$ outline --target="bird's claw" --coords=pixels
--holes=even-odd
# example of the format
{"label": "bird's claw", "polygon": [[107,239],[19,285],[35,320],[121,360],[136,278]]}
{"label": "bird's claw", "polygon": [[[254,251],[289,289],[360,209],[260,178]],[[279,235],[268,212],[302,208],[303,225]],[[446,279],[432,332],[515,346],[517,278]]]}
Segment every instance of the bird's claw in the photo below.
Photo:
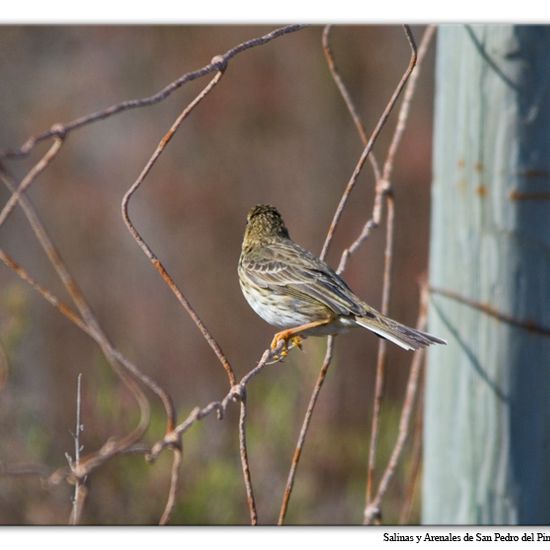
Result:
{"label": "bird's claw", "polygon": [[[273,354],[273,358],[276,360],[282,360],[288,355],[289,349],[296,347],[302,350],[302,337],[297,335],[289,337],[284,335],[276,334],[271,343],[270,347]],[[281,341],[283,343],[279,353],[274,353],[280,346]]]}
{"label": "bird's claw", "polygon": [[303,350],[302,345],[303,339],[301,336],[295,335],[290,340],[291,348],[293,347],[297,347],[298,349]]}

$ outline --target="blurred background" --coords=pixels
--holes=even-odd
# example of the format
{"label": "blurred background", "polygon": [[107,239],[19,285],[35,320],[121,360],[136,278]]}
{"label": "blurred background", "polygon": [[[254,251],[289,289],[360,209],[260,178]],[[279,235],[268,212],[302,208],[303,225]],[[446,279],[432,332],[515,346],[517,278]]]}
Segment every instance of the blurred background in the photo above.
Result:
{"label": "blurred background", "polygon": [[[236,272],[246,214],[252,205],[267,202],[279,207],[294,240],[319,255],[329,223],[363,146],[329,72],[321,48],[322,27],[310,27],[234,57],[222,81],[182,126],[129,206],[135,225],[185,293],[230,360],[239,378],[254,366],[275,332],[249,308],[241,293]],[[193,407],[224,396],[228,378],[207,343],[128,233],[120,216],[120,201],[177,115],[207,82],[204,78],[186,85],[160,104],[121,114],[71,133],[59,155],[28,194],[114,345],[172,394],[181,421]],[[151,95],[182,74],[206,65],[213,56],[274,28],[262,26],[11,26],[0,28],[0,149],[16,148],[32,134],[120,101]],[[125,433],[137,420],[134,401],[107,364],[96,345],[1,264],[0,269],[0,342],[10,361],[0,393],[0,461],[3,465],[40,464],[52,470],[65,464],[64,452],[72,452],[77,374],[82,373],[83,452],[95,450],[111,435]],[[359,329],[337,339],[335,357],[316,408],[286,520],[298,524],[354,524],[362,522],[376,355],[378,338]],[[303,352],[293,351],[283,364],[266,370],[249,385],[249,457],[261,523],[275,523],[294,447],[326,346],[325,338],[307,339]],[[427,270],[431,165],[433,61],[434,43],[425,61],[395,169],[396,221],[391,316],[413,326],[418,312],[418,277]],[[221,422],[210,416],[186,433],[180,494],[171,524],[247,524],[248,514],[238,451],[237,406]],[[407,65],[410,51],[401,27],[394,26],[336,26],[332,33],[332,47],[341,73],[370,133]],[[169,452],[152,466],[140,456],[118,457],[93,474],[82,522],[93,524],[156,524],[164,506],[170,477]],[[42,488],[37,477],[0,477],[0,524],[65,524],[70,513],[71,487]],[[0,232],[0,245],[55,294],[69,301],[20,211],[16,210]],[[391,346],[389,350],[378,464],[384,465],[393,445],[411,355]],[[345,278],[357,293],[378,309],[381,301],[384,231],[381,226],[351,260]],[[373,206],[373,177],[368,164],[362,172],[327,258],[336,269],[342,248],[358,235]],[[412,437],[384,504],[384,523],[397,523],[409,490],[415,457]],[[164,416],[153,395],[154,418],[145,440],[150,444],[163,435]],[[6,163],[14,175],[21,177],[48,147],[44,143],[27,159]],[[382,161],[396,121],[395,111],[374,151]],[[417,495],[410,522],[419,521]],[[424,28],[412,27],[418,44]],[[0,186],[1,205],[10,195]]]}

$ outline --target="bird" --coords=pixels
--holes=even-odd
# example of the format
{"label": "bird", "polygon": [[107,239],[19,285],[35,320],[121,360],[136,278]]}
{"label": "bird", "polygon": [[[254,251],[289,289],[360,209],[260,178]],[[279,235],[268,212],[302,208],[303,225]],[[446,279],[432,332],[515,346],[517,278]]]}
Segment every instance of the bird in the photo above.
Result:
{"label": "bird", "polygon": [[324,261],[292,240],[281,215],[275,206],[260,204],[253,207],[248,213],[238,266],[238,277],[244,297],[253,310],[269,324],[280,329],[274,336],[270,346],[273,353],[283,340],[281,355],[286,356],[290,347],[301,347],[302,340],[309,336],[337,335],[355,327],[362,327],[404,349],[413,351],[434,344],[447,344],[445,340],[402,324],[384,315],[359,298],[341,277]]}

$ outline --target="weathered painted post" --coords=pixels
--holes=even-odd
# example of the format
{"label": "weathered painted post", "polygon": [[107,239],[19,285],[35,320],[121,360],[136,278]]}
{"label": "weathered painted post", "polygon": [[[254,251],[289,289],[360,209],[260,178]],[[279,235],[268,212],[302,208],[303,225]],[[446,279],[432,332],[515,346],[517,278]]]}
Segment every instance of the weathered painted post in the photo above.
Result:
{"label": "weathered painted post", "polygon": [[451,25],[438,28],[430,283],[435,288],[431,303],[429,331],[450,341],[448,346],[435,346],[429,353],[426,394],[422,523],[432,524],[550,524],[550,26],[476,25]]}

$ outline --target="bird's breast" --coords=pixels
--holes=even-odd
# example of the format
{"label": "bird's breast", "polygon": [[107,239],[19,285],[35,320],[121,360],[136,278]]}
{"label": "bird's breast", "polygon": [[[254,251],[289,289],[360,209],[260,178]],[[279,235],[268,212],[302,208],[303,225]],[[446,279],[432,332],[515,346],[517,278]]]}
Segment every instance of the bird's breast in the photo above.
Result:
{"label": "bird's breast", "polygon": [[268,290],[265,293],[260,290],[241,285],[243,294],[248,303],[255,312],[270,325],[281,328],[287,328],[294,327],[311,322],[312,318],[311,312],[307,311],[307,304],[299,300],[276,294]]}

